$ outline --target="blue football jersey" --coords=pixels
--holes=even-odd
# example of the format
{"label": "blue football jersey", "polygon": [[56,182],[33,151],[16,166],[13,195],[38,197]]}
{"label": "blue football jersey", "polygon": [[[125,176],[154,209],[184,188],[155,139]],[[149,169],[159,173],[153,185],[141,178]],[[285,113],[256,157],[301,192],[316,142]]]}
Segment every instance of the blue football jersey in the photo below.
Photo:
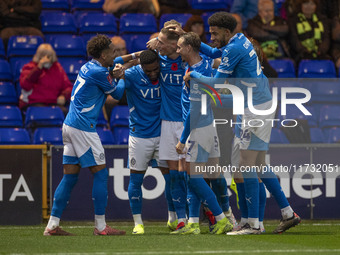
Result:
{"label": "blue football jersey", "polygon": [[127,100],[130,111],[129,125],[130,129],[130,135],[135,137],[146,138],[150,138],[160,136],[161,128],[160,109],[161,111],[161,90],[159,81],[152,83],[143,71],[141,66],[139,65],[126,70],[125,75],[125,84]]}
{"label": "blue football jersey", "polygon": [[171,121],[182,121],[182,117],[181,98],[182,89],[183,77],[185,73],[185,64],[180,56],[177,59],[173,60],[165,56],[160,55],[160,62],[161,72],[160,76],[161,92],[162,99],[161,108],[161,119]]}
{"label": "blue football jersey", "polygon": [[[269,88],[268,80],[262,71],[261,65],[252,44],[241,32],[233,36],[225,47],[221,48],[222,50],[221,63],[214,78],[235,78],[235,80],[228,81],[241,89],[243,93],[245,101],[245,107],[247,107],[248,93],[248,87],[252,87],[253,93],[253,105],[261,104],[270,101],[272,98]],[[205,47],[201,48],[206,55],[212,54],[212,51],[207,51]],[[214,51],[215,54],[221,51]]]}
{"label": "blue football jersey", "polygon": [[98,116],[104,104],[108,94],[114,95],[113,94],[117,88],[108,72],[107,68],[101,66],[99,62],[95,60],[91,60],[82,66],[79,73],[71,94],[71,101],[69,111],[65,119],[64,123],[69,126],[88,132],[96,132],[96,128]]}

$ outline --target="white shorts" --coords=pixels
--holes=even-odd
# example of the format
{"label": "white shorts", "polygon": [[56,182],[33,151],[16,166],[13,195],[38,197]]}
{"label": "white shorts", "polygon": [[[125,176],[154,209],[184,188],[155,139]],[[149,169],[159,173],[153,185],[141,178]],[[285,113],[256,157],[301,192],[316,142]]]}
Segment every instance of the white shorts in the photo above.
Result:
{"label": "white shorts", "polygon": [[180,140],[182,133],[184,127],[182,122],[178,122],[162,120],[161,129],[160,147],[159,152],[159,156],[160,160],[169,160],[178,161],[179,159],[179,155],[176,151],[176,146]]}
{"label": "white shorts", "polygon": [[104,149],[101,142],[100,138],[96,132],[88,132],[77,129],[69,126],[64,123],[62,129],[63,142],[64,146],[63,157],[63,164],[80,164],[82,168],[93,166],[106,164],[105,159]]}
{"label": "white shorts", "polygon": [[129,136],[129,166],[130,170],[143,171],[147,170],[150,160],[155,160],[158,167],[167,167],[166,162],[159,160],[159,147],[160,137],[148,138],[138,138],[140,137]]}
{"label": "white shorts", "polygon": [[188,162],[195,162],[200,163],[207,162],[209,158],[216,158],[220,157],[219,139],[218,138],[216,128],[213,124],[201,128],[197,128],[192,130],[186,144],[187,153],[186,160]]}
{"label": "white shorts", "polygon": [[[239,149],[242,150],[268,151],[269,147],[269,143],[271,134],[272,126],[272,121],[267,121],[275,118],[275,112],[269,115],[256,115],[250,112],[248,108],[246,108],[245,113],[242,117],[242,124],[244,121],[245,125],[241,125],[240,133],[240,137],[235,139],[234,143],[239,143]],[[272,104],[272,101],[270,101],[253,107],[259,110],[265,110],[270,108]]]}

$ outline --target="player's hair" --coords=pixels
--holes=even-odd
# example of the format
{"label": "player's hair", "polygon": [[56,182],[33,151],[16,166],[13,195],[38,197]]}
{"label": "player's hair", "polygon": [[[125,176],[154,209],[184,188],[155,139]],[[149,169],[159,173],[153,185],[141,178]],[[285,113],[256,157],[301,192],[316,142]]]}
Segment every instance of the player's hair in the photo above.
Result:
{"label": "player's hair", "polygon": [[180,27],[183,27],[180,25],[182,24],[177,21],[173,19],[171,19],[171,20],[164,23],[163,27],[166,27],[170,25],[176,25]]}
{"label": "player's hair", "polygon": [[162,28],[161,31],[161,33],[165,35],[166,36],[168,40],[177,41],[178,41],[179,37],[179,35],[171,29],[166,28]]}
{"label": "player's hair", "polygon": [[211,16],[209,17],[208,22],[209,26],[216,26],[220,28],[224,28],[229,29],[232,34],[237,25],[237,21],[236,20],[230,13],[224,12],[216,12]]}
{"label": "player's hair", "polygon": [[151,64],[157,61],[159,61],[159,57],[157,53],[155,51],[151,50],[144,50],[140,55],[140,62],[142,65],[147,64]]}
{"label": "player's hair", "polygon": [[192,32],[189,32],[184,34],[179,38],[183,38],[183,40],[184,44],[189,45],[192,47],[195,52],[199,52],[201,43],[200,37],[196,33]]}
{"label": "player's hair", "polygon": [[89,55],[96,59],[100,58],[101,54],[104,50],[109,49],[110,44],[112,43],[109,37],[105,35],[99,34],[90,39],[87,44],[87,51],[88,55]]}

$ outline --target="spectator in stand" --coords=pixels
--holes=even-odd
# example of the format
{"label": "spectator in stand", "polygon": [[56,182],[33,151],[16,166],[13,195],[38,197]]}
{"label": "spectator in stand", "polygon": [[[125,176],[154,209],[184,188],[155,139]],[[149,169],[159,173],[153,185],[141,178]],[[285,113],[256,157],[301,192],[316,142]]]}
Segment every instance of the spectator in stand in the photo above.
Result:
{"label": "spectator in stand", "polygon": [[317,12],[318,0],[299,0],[296,7],[297,7],[295,15],[291,18],[288,21],[290,29],[290,44],[292,51],[292,55],[296,56],[295,59],[297,63],[303,59],[330,59],[328,52],[330,48],[330,27],[328,19]]}
{"label": "spectator in stand", "polygon": [[236,0],[238,1],[234,1],[230,11],[232,13],[236,13],[241,16],[243,26],[242,27],[243,31],[244,30],[246,29],[248,24],[248,20],[256,16],[257,15],[258,1],[260,0]]}
{"label": "spectator in stand", "polygon": [[201,16],[197,15],[193,15],[193,16],[189,18],[185,25],[183,29],[186,32],[191,32],[191,31],[199,35],[200,38],[202,42],[207,43],[207,40],[204,27],[204,22]]}
{"label": "spectator in stand", "polygon": [[113,36],[111,39],[112,44],[113,42],[114,48],[114,49],[116,56],[120,56],[128,54],[125,40],[122,37],[118,36]]}
{"label": "spectator in stand", "polygon": [[159,13],[159,6],[157,1],[155,0],[105,0],[105,1],[102,8],[105,12],[114,14],[115,15],[119,17],[124,13],[151,13],[158,17]]}
{"label": "spectator in stand", "polygon": [[285,57],[290,57],[289,53],[288,44],[286,40],[289,30],[288,26],[285,20],[280,17],[274,15],[274,4],[272,0],[260,0],[258,6],[258,15],[248,21],[247,34],[252,37],[259,42],[263,51],[268,59],[275,59]]}
{"label": "spectator in stand", "polygon": [[22,109],[28,106],[46,106],[57,105],[62,109],[64,113],[68,113],[66,106],[70,99],[72,88],[73,87],[60,63],[57,60],[56,53],[50,44],[41,44],[38,48],[34,56],[32,61],[25,65],[23,67],[20,77],[20,85],[22,89],[19,105]]}
{"label": "spectator in stand", "polygon": [[39,18],[42,9],[42,5],[40,0],[0,0],[0,29],[1,31],[0,36],[2,39],[5,47],[7,50],[7,44],[10,37],[16,35],[37,35],[43,37],[45,37],[41,31],[41,24]]}
{"label": "spectator in stand", "polygon": [[237,25],[234,31],[236,32],[234,33],[242,33],[246,34],[244,30],[243,32],[242,25],[243,27],[242,23],[242,19],[240,15],[236,13],[232,13],[232,16],[236,19],[237,23]]}

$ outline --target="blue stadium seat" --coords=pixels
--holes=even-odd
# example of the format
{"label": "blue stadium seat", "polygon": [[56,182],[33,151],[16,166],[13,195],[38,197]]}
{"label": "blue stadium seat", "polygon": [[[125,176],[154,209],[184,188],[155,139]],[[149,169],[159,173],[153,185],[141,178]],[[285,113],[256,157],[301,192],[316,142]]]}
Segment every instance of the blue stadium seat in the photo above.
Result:
{"label": "blue stadium seat", "polygon": [[129,33],[152,33],[157,32],[157,23],[155,17],[151,14],[129,13],[125,13],[127,14],[123,14],[120,18],[120,34]]}
{"label": "blue stadium seat", "polygon": [[13,72],[14,82],[18,81],[20,77],[20,75],[22,71],[23,66],[33,60],[31,59],[33,58],[29,58],[25,57],[23,58],[16,58],[11,60],[12,72]]}
{"label": "blue stadium seat", "polygon": [[72,11],[77,10],[83,9],[88,10],[102,10],[102,7],[104,3],[104,0],[70,0],[71,6]]}
{"label": "blue stadium seat", "polygon": [[288,59],[278,59],[276,60],[269,60],[270,65],[275,69],[278,75],[278,78],[294,78],[296,77],[294,64],[292,60]]}
{"label": "blue stadium seat", "polygon": [[106,127],[108,123],[104,116],[103,111],[100,111],[99,114],[97,122],[97,126],[100,127]]}
{"label": "blue stadium seat", "polygon": [[129,52],[134,52],[144,50],[146,50],[146,42],[148,42],[150,37],[150,34],[144,34],[140,35],[136,35],[131,38],[132,42],[131,43],[131,51]]}
{"label": "blue stadium seat", "polygon": [[55,106],[50,106],[52,107],[28,107],[26,114],[25,125],[26,128],[31,128],[47,126],[57,126],[61,127],[63,123],[64,119],[64,115],[62,111],[59,107]]}
{"label": "blue stadium seat", "polygon": [[16,104],[18,103],[18,99],[16,89],[14,85],[12,83],[8,82],[0,82],[0,104]]}
{"label": "blue stadium seat", "polygon": [[319,128],[310,128],[310,134],[311,142],[314,143],[324,143],[325,141],[323,133],[321,129]]}
{"label": "blue stadium seat", "polygon": [[80,69],[86,62],[85,60],[79,59],[79,60],[71,58],[63,58],[59,59],[59,61],[62,66],[63,67],[71,82],[74,82],[77,78],[78,72],[79,74]]}
{"label": "blue stadium seat", "polygon": [[42,4],[42,8],[44,9],[55,10],[60,10],[69,11],[69,4],[68,0],[41,0]]}
{"label": "blue stadium seat", "polygon": [[115,127],[116,126],[123,126],[128,127],[129,125],[129,110],[128,106],[117,106],[112,109],[110,120],[110,124],[111,128]]}
{"label": "blue stadium seat", "polygon": [[43,40],[44,39],[39,36],[11,36],[8,42],[7,55],[10,58],[16,56],[27,56],[31,57],[35,54],[38,47],[42,42],[43,44]]}
{"label": "blue stadium seat", "polygon": [[4,45],[2,40],[0,37],[0,58],[5,58],[6,56]]}
{"label": "blue stadium seat", "polygon": [[333,129],[329,129],[328,136],[328,143],[339,143],[340,141],[340,128],[331,128]]}
{"label": "blue stadium seat", "polygon": [[56,145],[63,145],[62,132],[61,128],[57,127],[51,127],[49,128],[37,128],[34,133],[33,138],[33,144],[42,144],[46,143]]}
{"label": "blue stadium seat", "polygon": [[6,105],[8,106],[0,106],[0,126],[3,127],[22,127],[23,125],[22,117],[20,109],[16,106],[10,106]]}
{"label": "blue stadium seat", "polygon": [[50,42],[53,47],[56,51],[58,57],[77,57],[81,58],[86,59],[87,54],[86,52],[86,48],[83,40],[80,36],[68,35],[55,35],[51,37]]}
{"label": "blue stadium seat", "polygon": [[230,7],[230,1],[226,0],[189,0],[190,6],[191,4],[192,9],[207,10],[228,9],[226,8]]}
{"label": "blue stadium seat", "polygon": [[287,105],[286,110],[286,115],[282,115],[281,111],[280,109],[280,114],[281,120],[288,119],[294,119],[299,120],[297,119],[307,120],[310,127],[316,127],[318,122],[318,120],[316,112],[313,106],[307,106],[305,105],[306,108],[312,115],[307,116],[302,113],[295,105]]}
{"label": "blue stadium seat", "polygon": [[340,127],[340,106],[336,105],[326,105],[321,107],[320,111],[319,126],[322,128],[330,127],[334,127],[336,126]]}
{"label": "blue stadium seat", "polygon": [[47,33],[65,33],[76,34],[77,32],[77,28],[74,16],[70,13],[62,12],[43,12],[40,17],[42,26],[42,31],[44,34]]}
{"label": "blue stadium seat", "polygon": [[97,132],[103,145],[111,145],[115,144],[114,136],[113,135],[111,131],[111,130],[101,128],[97,128]]}
{"label": "blue stadium seat", "polygon": [[132,39],[137,35],[135,34],[124,34],[120,36],[125,40],[126,44],[126,46],[127,52],[131,53],[135,51],[133,50],[132,45]]}
{"label": "blue stadium seat", "polygon": [[116,144],[128,144],[129,136],[129,128],[127,127],[115,127],[114,130]]}
{"label": "blue stadium seat", "polygon": [[170,20],[173,19],[181,23],[182,27],[186,24],[187,20],[192,16],[192,14],[186,13],[178,13],[176,14],[165,14],[161,15],[160,20],[160,29],[162,29],[164,25],[165,22]]}
{"label": "blue stadium seat", "polygon": [[271,134],[270,143],[277,144],[288,144],[289,142],[285,135],[280,129],[274,128],[273,128],[271,132]]}
{"label": "blue stadium seat", "polygon": [[25,145],[30,144],[30,139],[28,131],[22,128],[1,128],[0,131],[0,144],[5,145]]}
{"label": "blue stadium seat", "polygon": [[12,81],[12,79],[13,79],[10,65],[6,60],[0,59],[0,81]]}
{"label": "blue stadium seat", "polygon": [[312,100],[315,103],[340,103],[340,84],[338,80],[336,79],[319,79],[317,80],[309,81],[305,83],[304,87],[310,91],[311,92]]}
{"label": "blue stadium seat", "polygon": [[335,78],[336,76],[336,72],[335,67],[333,62],[329,60],[302,60],[299,65],[298,72],[298,77],[301,78]]}
{"label": "blue stadium seat", "polygon": [[112,14],[102,13],[87,13],[82,15],[80,19],[79,32],[80,34],[91,33],[92,35],[96,35],[97,33],[106,34],[116,34],[118,31],[117,24],[115,18]]}

